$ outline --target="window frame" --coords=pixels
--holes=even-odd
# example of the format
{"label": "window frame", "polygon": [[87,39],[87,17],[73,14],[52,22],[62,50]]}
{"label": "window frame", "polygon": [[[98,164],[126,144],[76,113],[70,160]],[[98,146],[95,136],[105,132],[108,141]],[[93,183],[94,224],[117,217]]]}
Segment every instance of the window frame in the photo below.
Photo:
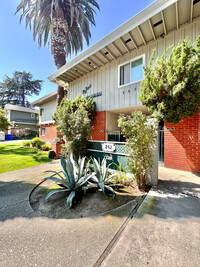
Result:
{"label": "window frame", "polygon": [[121,67],[126,65],[129,64],[130,66],[130,82],[131,80],[131,63],[138,60],[142,58],[143,62],[143,69],[145,66],[145,54],[143,54],[137,57],[134,57],[134,58],[119,65],[118,66],[118,88],[122,88],[126,86],[130,86],[129,85],[137,83],[144,79],[144,71],[143,74],[143,78],[139,80],[132,82],[127,83],[122,85],[120,85],[120,69]]}
{"label": "window frame", "polygon": [[[45,131],[46,127],[41,127],[41,136],[45,136]],[[44,130],[44,135],[43,132],[43,128]]]}
{"label": "window frame", "polygon": [[43,110],[43,114],[45,110],[44,107],[42,108],[40,108],[40,117],[45,116],[43,115],[45,114],[41,115],[41,110]]}

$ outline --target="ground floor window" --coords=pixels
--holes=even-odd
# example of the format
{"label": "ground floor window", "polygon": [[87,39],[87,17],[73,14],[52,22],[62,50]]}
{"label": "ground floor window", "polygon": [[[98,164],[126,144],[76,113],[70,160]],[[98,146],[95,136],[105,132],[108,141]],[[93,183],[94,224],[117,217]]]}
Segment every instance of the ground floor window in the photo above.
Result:
{"label": "ground floor window", "polygon": [[42,136],[45,136],[45,127],[42,127]]}

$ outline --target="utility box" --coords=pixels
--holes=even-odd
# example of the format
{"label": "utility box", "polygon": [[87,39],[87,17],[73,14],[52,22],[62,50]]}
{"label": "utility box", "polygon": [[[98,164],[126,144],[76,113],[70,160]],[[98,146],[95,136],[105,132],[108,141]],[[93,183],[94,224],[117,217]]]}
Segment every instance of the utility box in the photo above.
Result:
{"label": "utility box", "polygon": [[4,141],[5,139],[5,133],[4,132],[0,132],[0,141]]}

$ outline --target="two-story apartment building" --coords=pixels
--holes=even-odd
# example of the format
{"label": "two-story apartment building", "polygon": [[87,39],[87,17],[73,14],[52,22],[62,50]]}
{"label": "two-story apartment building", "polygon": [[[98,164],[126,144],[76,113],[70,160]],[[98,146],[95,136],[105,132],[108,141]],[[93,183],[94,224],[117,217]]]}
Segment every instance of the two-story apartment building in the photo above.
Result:
{"label": "two-story apartment building", "polygon": [[38,125],[37,127],[38,121],[38,115],[39,111],[36,109],[19,106],[10,104],[6,104],[4,108],[5,112],[5,115],[12,124],[11,128],[10,126],[8,132],[9,133],[15,136],[19,137],[23,135],[26,129],[30,129],[36,131],[38,131]]}
{"label": "two-story apartment building", "polygon": [[[95,44],[69,62],[50,76],[49,80],[65,87],[68,92],[68,97],[72,99],[79,95],[92,96],[97,104],[97,112],[92,134],[90,139],[95,140],[122,140],[119,129],[117,124],[117,120],[120,113],[129,114],[134,111],[139,110],[148,113],[147,108],[142,105],[138,97],[140,90],[140,83],[143,78],[143,67],[147,65],[154,48],[156,48],[156,56],[162,55],[164,49],[172,45],[177,45],[180,41],[188,36],[192,43],[200,33],[200,1],[194,0],[157,0]],[[163,138],[160,139],[160,152],[164,158],[165,167],[178,169],[196,172],[200,172],[200,114],[196,114],[193,118],[187,118],[183,120],[178,124],[164,123]],[[36,100],[35,104],[39,104]]]}

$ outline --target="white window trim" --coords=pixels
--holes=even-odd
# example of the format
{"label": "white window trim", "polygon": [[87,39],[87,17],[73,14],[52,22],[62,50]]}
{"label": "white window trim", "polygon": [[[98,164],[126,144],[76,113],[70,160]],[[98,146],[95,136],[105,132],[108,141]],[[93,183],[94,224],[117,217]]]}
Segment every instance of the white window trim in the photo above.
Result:
{"label": "white window trim", "polygon": [[[134,58],[119,65],[118,66],[118,88],[123,88],[123,87],[138,83],[139,82],[144,79],[144,72],[143,75],[143,79],[136,81],[132,82],[122,85],[120,85],[120,67],[125,65],[129,63],[130,64],[135,61],[141,58],[143,59],[143,67],[145,67],[146,66],[145,61],[145,54],[143,54],[139,56]],[[131,79],[131,70],[130,72],[130,81]]]}

